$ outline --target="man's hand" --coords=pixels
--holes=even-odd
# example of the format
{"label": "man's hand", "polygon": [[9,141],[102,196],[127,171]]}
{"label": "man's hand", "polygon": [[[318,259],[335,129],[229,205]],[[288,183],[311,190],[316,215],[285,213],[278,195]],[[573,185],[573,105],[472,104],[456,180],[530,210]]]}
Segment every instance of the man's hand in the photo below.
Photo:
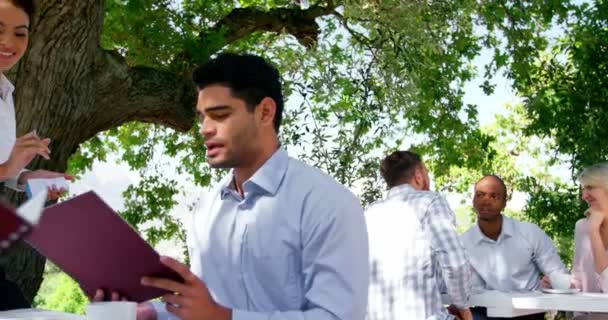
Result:
{"label": "man's hand", "polygon": [[[73,181],[74,178],[72,176],[62,173],[44,170],[38,170],[34,171],[28,171],[24,172],[19,176],[18,183],[22,185],[26,183],[30,179],[49,179],[62,177],[68,180]],[[53,186],[48,189],[48,195],[47,200],[51,201],[57,199],[63,195],[68,191],[63,188],[58,188],[55,186]]]}
{"label": "man's hand", "polygon": [[31,132],[21,137],[17,138],[12,150],[9,158],[5,163],[1,164],[2,170],[2,180],[7,179],[15,176],[31,162],[37,154],[48,160],[49,158],[50,151],[48,147],[51,139],[40,139],[35,132]]}
{"label": "man's hand", "polygon": [[[137,320],[157,320],[157,315],[156,311],[152,305],[152,304],[148,302],[140,303],[137,305],[136,317]],[[91,299],[92,302],[103,302],[105,299],[105,292],[101,289],[97,289],[96,293]],[[118,292],[111,292],[111,301],[129,301],[124,297],[122,297]]]}
{"label": "man's hand", "polygon": [[152,304],[148,302],[146,302],[138,304],[137,309],[137,320],[157,320],[157,313]]}
{"label": "man's hand", "polygon": [[[91,301],[94,302],[102,302],[106,300],[105,297],[105,293],[103,289],[97,289],[94,296],[92,297]],[[129,300],[125,297],[121,296],[118,292],[112,292],[111,295],[110,300],[113,301],[127,301]]]}
{"label": "man's hand", "polygon": [[468,309],[459,309],[460,313],[460,319],[465,320],[473,320],[473,316],[471,310],[467,308]]}
{"label": "man's hand", "polygon": [[541,288],[547,289],[551,289],[552,287],[551,282],[549,277],[545,275],[541,280],[540,283]]}
{"label": "man's hand", "polygon": [[214,301],[211,297],[207,287],[198,277],[191,272],[187,266],[173,259],[166,257],[161,257],[160,262],[177,272],[184,280],[184,283],[177,282],[169,279],[160,278],[144,277],[141,282],[144,285],[159,288],[172,292],[162,297],[162,301],[167,304],[167,310],[183,320],[231,320],[232,314],[231,310],[221,306]]}
{"label": "man's hand", "polygon": [[450,305],[449,307],[448,305],[448,312],[455,317],[460,320],[473,320],[473,317],[471,312],[469,308],[464,309],[460,309],[454,305]]}

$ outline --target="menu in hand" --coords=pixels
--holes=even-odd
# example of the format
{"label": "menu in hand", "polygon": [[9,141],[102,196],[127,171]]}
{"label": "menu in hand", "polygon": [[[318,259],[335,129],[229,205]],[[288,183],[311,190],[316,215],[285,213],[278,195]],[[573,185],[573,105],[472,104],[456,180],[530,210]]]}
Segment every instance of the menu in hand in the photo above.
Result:
{"label": "menu in hand", "polygon": [[15,210],[9,206],[0,202],[0,254],[4,251],[11,247],[14,242],[22,238],[30,232],[31,232],[33,225],[37,224],[40,218],[47,196],[46,190],[43,190],[26,202],[20,207]]}
{"label": "menu in hand", "polygon": [[115,291],[132,301],[141,302],[166,294],[164,290],[140,285],[140,277],[147,276],[169,278],[180,282],[182,277],[160,262],[158,253],[128,224],[95,193],[91,191],[49,207],[45,209],[39,222],[25,239],[43,255],[76,280],[88,296],[93,296],[97,289],[104,289],[106,293]]}

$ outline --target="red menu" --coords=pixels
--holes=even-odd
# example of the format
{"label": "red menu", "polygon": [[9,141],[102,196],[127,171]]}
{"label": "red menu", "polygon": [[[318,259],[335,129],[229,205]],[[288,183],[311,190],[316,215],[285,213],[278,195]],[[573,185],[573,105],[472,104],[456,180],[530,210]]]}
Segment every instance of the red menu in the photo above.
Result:
{"label": "red menu", "polygon": [[40,218],[47,196],[47,192],[43,191],[33,197],[16,210],[0,202],[0,254],[4,251],[11,247],[14,242],[22,238],[32,230],[32,226],[36,224]]}
{"label": "red menu", "polygon": [[141,302],[166,294],[164,290],[143,286],[139,283],[142,276],[170,278],[181,282],[181,278],[177,273],[160,263],[159,254],[127,223],[96,194],[91,191],[45,209],[40,220],[25,239],[43,255],[76,280],[87,295],[92,296],[99,287],[107,293],[115,291],[132,301]]}

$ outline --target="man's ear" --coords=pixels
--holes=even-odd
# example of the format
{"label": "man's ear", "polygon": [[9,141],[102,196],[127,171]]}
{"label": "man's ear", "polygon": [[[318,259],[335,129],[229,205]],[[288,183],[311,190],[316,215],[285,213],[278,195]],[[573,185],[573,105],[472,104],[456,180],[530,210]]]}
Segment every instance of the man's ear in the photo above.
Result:
{"label": "man's ear", "polygon": [[424,181],[424,173],[421,168],[416,168],[416,171],[414,171],[414,177],[416,178],[416,182],[421,183]]}
{"label": "man's ear", "polygon": [[423,173],[421,169],[420,168],[416,168],[414,172],[414,174],[413,179],[416,186],[422,186],[423,184]]}
{"label": "man's ear", "polygon": [[274,121],[276,110],[276,105],[275,100],[269,97],[266,97],[261,100],[256,109],[256,113],[258,114],[258,118],[262,126],[270,125],[268,126],[274,126]]}

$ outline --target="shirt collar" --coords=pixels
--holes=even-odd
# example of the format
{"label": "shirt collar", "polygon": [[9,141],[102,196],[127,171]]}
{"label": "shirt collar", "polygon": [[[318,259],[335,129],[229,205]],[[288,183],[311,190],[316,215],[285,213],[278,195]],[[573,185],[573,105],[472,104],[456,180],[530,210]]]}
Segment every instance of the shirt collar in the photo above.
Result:
{"label": "shirt collar", "polygon": [[[501,233],[498,237],[496,242],[498,242],[505,237],[512,237],[514,233],[513,221],[509,218],[503,215],[502,217],[503,221],[502,224]],[[475,226],[475,231],[474,235],[476,243],[480,243],[483,241],[493,241],[484,235],[481,230],[477,222]]]}
{"label": "shirt collar", "polygon": [[[243,190],[246,194],[253,188],[261,189],[267,193],[272,195],[276,194],[287,170],[289,158],[286,152],[280,147],[254,174],[253,176],[243,183]],[[227,194],[234,191],[234,177],[232,171],[227,178],[222,181],[221,196],[223,200]]]}
{"label": "shirt collar", "polygon": [[390,189],[387,194],[387,198],[392,198],[398,195],[400,195],[408,192],[415,191],[415,189],[409,184],[404,184],[396,186],[395,186]]}
{"label": "shirt collar", "polygon": [[12,94],[15,88],[14,86],[8,79],[4,74],[0,73],[0,96],[3,100],[7,100],[8,95]]}

